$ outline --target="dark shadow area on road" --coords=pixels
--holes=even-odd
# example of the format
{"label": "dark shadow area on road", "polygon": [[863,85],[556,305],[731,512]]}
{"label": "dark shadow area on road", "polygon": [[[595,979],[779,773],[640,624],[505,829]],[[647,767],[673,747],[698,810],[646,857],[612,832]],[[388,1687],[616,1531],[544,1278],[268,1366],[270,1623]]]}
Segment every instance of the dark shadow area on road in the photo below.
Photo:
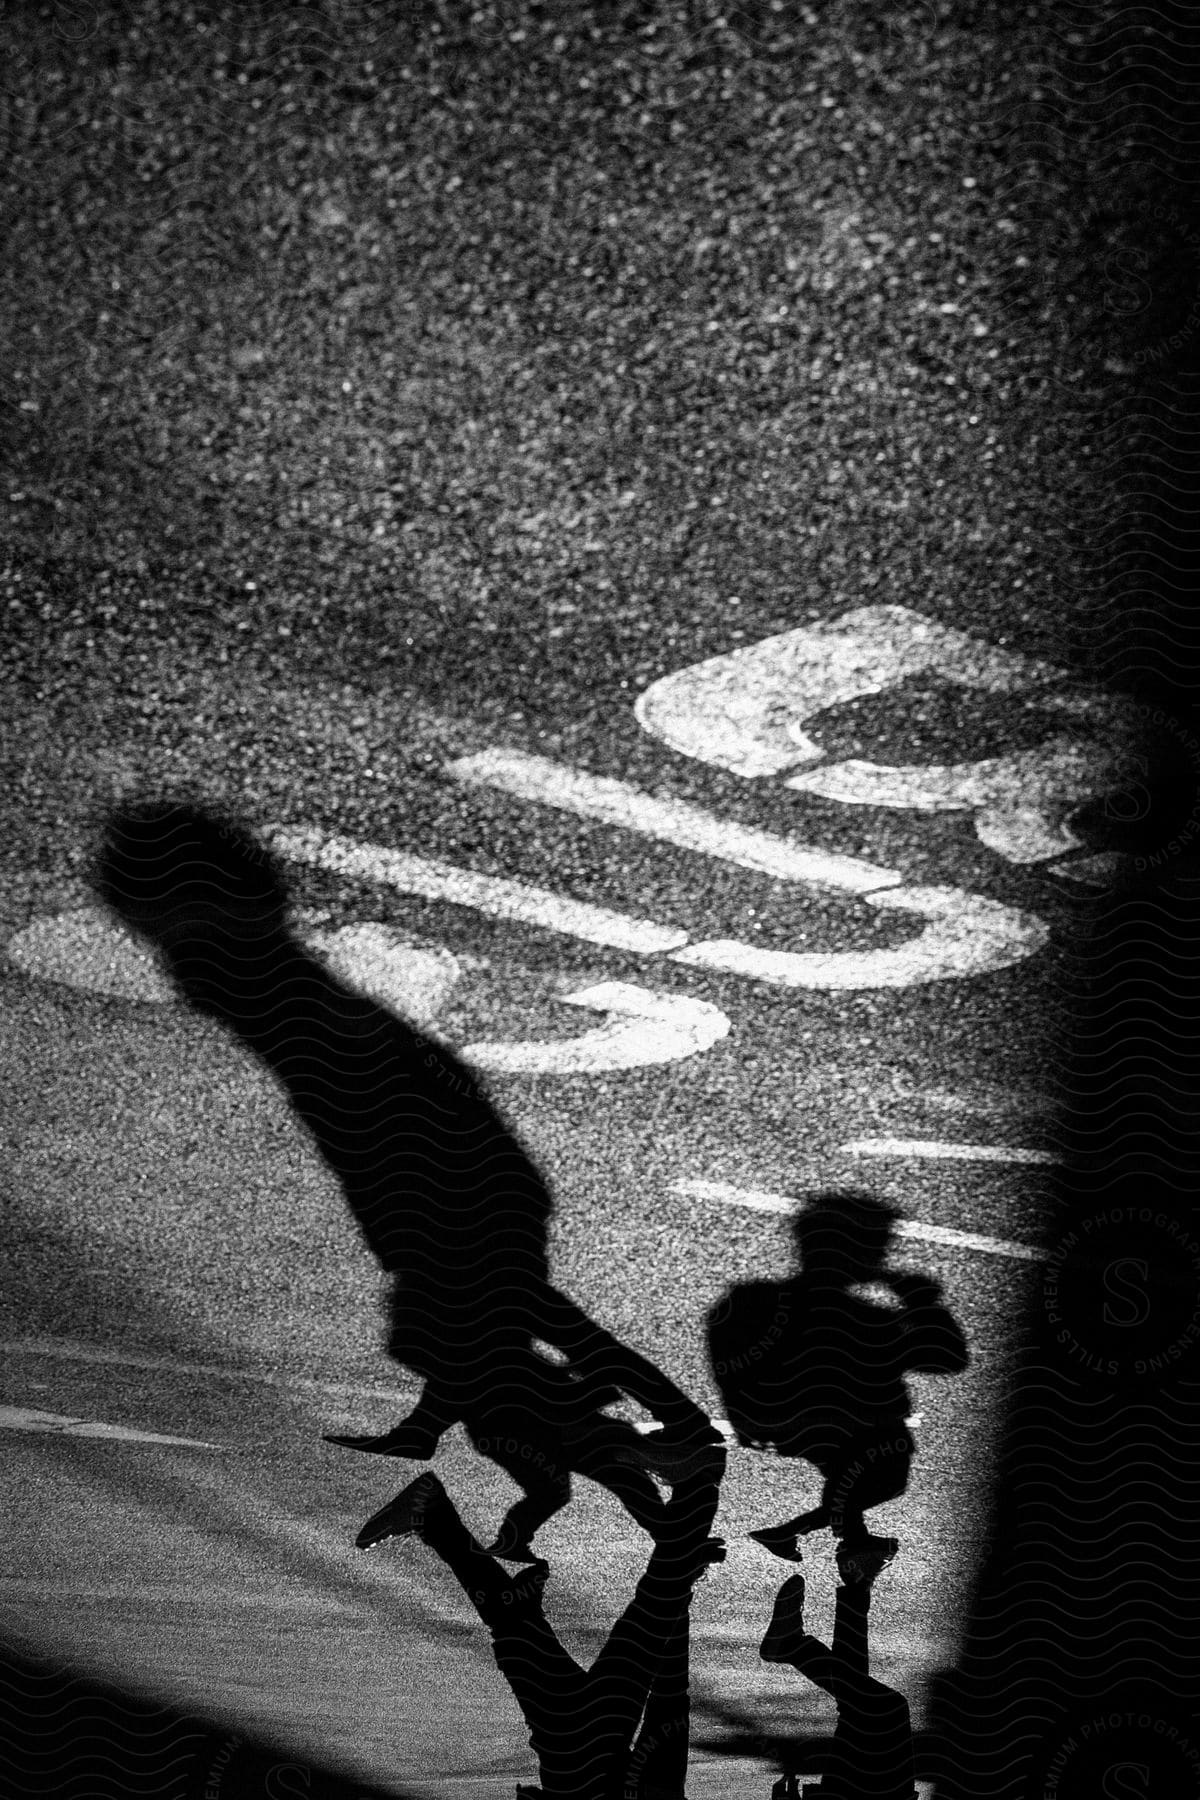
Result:
{"label": "dark shadow area on road", "polygon": [[[1024,180],[1062,195],[1058,214],[1031,253],[1051,265],[1098,192],[1106,229],[1081,249],[1050,309],[1062,329],[1062,371],[1078,369],[1086,344],[1077,323],[1076,297],[1090,288],[1110,342],[1106,376],[1072,393],[1060,378],[1062,441],[1086,447],[1091,478],[1076,515],[1055,522],[1091,589],[1077,621],[1094,676],[1128,699],[1141,736],[1139,778],[1078,817],[1092,848],[1115,856],[1107,883],[1080,894],[1063,961],[1066,1048],[1055,1078],[1062,1166],[1045,1232],[1046,1266],[1020,1335],[997,1472],[991,1528],[959,1663],[935,1681],[932,1719],[944,1753],[937,1800],[1078,1800],[1101,1793],[1200,1795],[1200,1738],[1194,1719],[1200,1680],[1200,1588],[1194,1548],[1195,1481],[1200,1462],[1200,1133],[1200,627],[1196,510],[1200,481],[1194,177],[1200,110],[1183,70],[1195,66],[1195,23],[1157,14],[1155,31],[1124,39],[1117,12],[1107,12],[1087,34],[1057,36],[1043,87],[1058,107],[1063,144],[1081,127],[1079,165],[1058,165],[1031,136]],[[1118,259],[1138,272],[1138,295],[1115,303],[1116,248],[1128,232],[1172,245],[1169,270],[1158,253]],[[1125,121],[1111,140],[1086,128],[1091,116]]]}
{"label": "dark shadow area on road", "polygon": [[285,1750],[95,1680],[6,1642],[0,1645],[0,1786],[6,1794],[62,1800],[141,1800],[279,1800],[286,1795],[306,1795],[311,1800],[379,1800],[403,1794],[399,1788],[379,1789],[327,1767],[309,1764]]}

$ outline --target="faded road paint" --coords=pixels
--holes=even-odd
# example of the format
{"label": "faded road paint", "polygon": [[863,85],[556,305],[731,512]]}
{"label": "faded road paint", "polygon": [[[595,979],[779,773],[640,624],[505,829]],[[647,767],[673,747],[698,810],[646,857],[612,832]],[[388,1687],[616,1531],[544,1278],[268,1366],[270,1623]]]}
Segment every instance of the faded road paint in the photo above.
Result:
{"label": "faded road paint", "polygon": [[210,1449],[220,1449],[221,1445],[185,1438],[141,1431],[133,1428],[55,1414],[37,1409],[0,1405],[0,1429],[74,1436],[95,1439],[103,1439]]}

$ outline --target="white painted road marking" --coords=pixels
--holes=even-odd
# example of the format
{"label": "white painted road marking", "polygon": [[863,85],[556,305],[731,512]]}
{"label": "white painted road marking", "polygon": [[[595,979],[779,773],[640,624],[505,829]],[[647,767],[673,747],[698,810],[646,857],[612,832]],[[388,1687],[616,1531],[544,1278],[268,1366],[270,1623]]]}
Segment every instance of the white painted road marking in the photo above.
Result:
{"label": "white painted road marking", "polygon": [[6,949],[10,961],[26,975],[96,993],[147,1002],[170,1003],[177,998],[174,985],[153,952],[102,908],[89,907],[35,919],[9,940]]}
{"label": "white painted road marking", "polygon": [[330,837],[315,829],[278,828],[266,835],[268,843],[280,856],[349,877],[481,911],[488,915],[531,925],[635,953],[654,955],[686,943],[687,932],[617,913],[509,879],[458,868],[451,864],[340,837]]}
{"label": "white painted road marking", "polygon": [[1014,863],[1032,863],[1084,847],[1085,841],[1069,828],[1066,816],[1088,798],[1120,785],[1127,763],[1118,750],[1058,737],[1032,749],[958,765],[887,766],[851,759],[787,779],[786,787],[847,803],[934,812],[976,810],[975,831],[981,842]]}
{"label": "white painted road marking", "polygon": [[460,781],[497,788],[522,798],[579,814],[786,881],[860,894],[900,884],[901,873],[858,859],[799,844],[759,829],[725,820],[682,800],[655,798],[620,780],[596,776],[544,758],[513,750],[494,749],[448,763],[447,772]]}
{"label": "white painted road marking", "polygon": [[1061,1159],[1049,1152],[1025,1148],[973,1145],[935,1140],[892,1138],[865,1138],[851,1141],[841,1146],[842,1151],[853,1155],[898,1158],[920,1158],[941,1160],[1011,1164],[1057,1165]]}
{"label": "white painted road marking", "polygon": [[490,915],[509,918],[647,954],[666,952],[688,966],[711,968],[778,986],[832,990],[910,986],[934,980],[976,976],[1008,967],[1037,952],[1049,939],[1049,926],[1036,917],[987,898],[949,887],[880,888],[860,896],[868,905],[912,912],[932,921],[918,937],[889,951],[804,953],[769,950],[733,940],[714,940],[688,945],[687,934],[556,896],[551,892],[341,838],[325,839],[319,832],[278,829],[269,838],[279,854],[342,873],[474,907]]}
{"label": "white painted road marking", "polygon": [[561,996],[565,1003],[611,1014],[603,1025],[575,1039],[543,1042],[481,1042],[466,1045],[459,1053],[463,1059],[487,1071],[555,1074],[598,1073],[671,1062],[705,1051],[730,1033],[730,1019],[714,1005],[684,996],[654,992],[630,983],[610,982]]}
{"label": "white painted road marking", "polygon": [[711,940],[676,951],[671,958],[690,966],[710,968],[781,986],[827,990],[896,987],[993,971],[1023,960],[1047,943],[1050,929],[1034,916],[955,888],[898,888],[899,874],[866,862],[816,851],[762,831],[731,824],[687,803],[659,800],[621,781],[592,776],[546,759],[517,752],[495,750],[452,762],[447,769],[459,779],[489,786],[649,835],[786,880],[853,891],[872,905],[913,912],[932,921],[917,939],[887,951],[802,953],[764,949],[732,940]]}
{"label": "white painted road marking", "polygon": [[96,1439],[108,1439],[219,1450],[220,1445],[184,1438],[140,1431],[132,1428],[55,1414],[37,1409],[0,1405],[0,1429],[56,1434]]}
{"label": "white painted road marking", "polygon": [[[180,999],[174,983],[152,948],[102,907],[87,907],[36,919],[10,939],[6,947],[9,960],[26,975],[109,996],[156,1004],[175,1004]],[[433,1018],[460,975],[458,962],[446,948],[414,942],[408,935],[380,923],[367,923],[327,932],[307,926],[302,913],[294,919],[301,941],[322,956],[338,978],[422,1024]]]}
{"label": "white painted road marking", "polygon": [[783,987],[833,991],[908,987],[932,981],[983,975],[1014,965],[1040,950],[1049,941],[1049,927],[1034,915],[955,888],[888,888],[862,897],[868,905],[925,915],[931,922],[919,936],[891,949],[850,952],[790,952],[748,945],[736,940],[710,940],[672,953],[671,959],[690,966],[714,969]]}
{"label": "white painted road marking", "polygon": [[[1044,1262],[1048,1253],[1029,1245],[915,1220],[899,1220],[894,1227],[895,1235],[902,1238],[968,1249],[1018,1260]],[[683,1197],[700,1199],[778,1214],[790,1215],[801,1210],[794,1197],[765,1190],[741,1188],[733,1184],[712,1180],[689,1179],[672,1182],[671,1191]]]}
{"label": "white painted road marking", "polygon": [[1113,730],[1122,716],[1121,698],[1099,692],[1063,691],[1070,672],[980,641],[897,605],[861,608],[778,635],[665,676],[640,694],[634,713],[645,729],[681,753],[749,778],[780,773],[822,760],[824,749],[806,730],[807,722],[831,706],[893,687],[908,677],[930,669],[954,684],[996,692],[1040,690],[1039,704],[1107,727],[1109,742],[1057,738],[1048,744],[969,765],[885,766],[854,758],[788,779],[786,786],[847,802],[937,811],[974,809],[977,836],[992,849],[1018,864],[1037,861],[1082,847],[1065,818],[1080,802],[1122,786],[1129,773],[1128,752],[1114,747]]}
{"label": "white painted road marking", "polygon": [[892,687],[908,677],[931,669],[955,684],[1004,693],[1063,681],[1064,673],[1053,665],[994,647],[896,604],[857,608],[834,619],[815,622],[661,677],[638,697],[634,713],[645,729],[680,752],[746,777],[769,775],[821,759],[826,752],[803,728],[806,721],[827,708]]}
{"label": "white painted road marking", "polygon": [[415,943],[407,935],[381,923],[371,922],[339,929],[333,933],[309,932],[301,935],[305,942],[322,956],[335,977],[415,1023],[425,1025],[434,1020],[462,974],[457,959],[444,947]]}
{"label": "white painted road marking", "polygon": [[[464,1059],[489,1071],[555,1074],[600,1073],[670,1062],[703,1052],[730,1033],[731,1022],[716,1005],[686,996],[655,992],[630,983],[611,982],[561,996],[565,1003],[611,1014],[605,1024],[571,1041],[475,1042],[460,1052]],[[36,921],[9,943],[10,958],[25,973],[112,995],[155,1003],[176,1003],[178,994],[152,953],[101,908]],[[417,943],[387,925],[371,922],[330,932],[300,931],[301,940],[325,959],[335,976],[416,1024],[429,1027],[460,976],[460,964],[447,948]]]}

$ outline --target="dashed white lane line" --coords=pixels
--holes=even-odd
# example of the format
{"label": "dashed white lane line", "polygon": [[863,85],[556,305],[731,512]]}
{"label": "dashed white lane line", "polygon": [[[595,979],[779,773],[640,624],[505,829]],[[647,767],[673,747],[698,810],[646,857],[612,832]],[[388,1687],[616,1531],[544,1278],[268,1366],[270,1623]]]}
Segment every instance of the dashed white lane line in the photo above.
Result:
{"label": "dashed white lane line", "polygon": [[520,798],[541,803],[617,826],[779,879],[860,894],[901,884],[901,873],[863,860],[802,845],[761,830],[727,821],[687,802],[656,798],[621,780],[597,776],[541,757],[507,749],[493,749],[448,763],[447,772],[463,782],[497,788]]}
{"label": "dashed white lane line", "polygon": [[[899,1220],[893,1229],[898,1237],[972,1250],[1018,1260],[1037,1262],[1045,1261],[1045,1253],[1035,1247],[987,1235],[967,1232],[917,1220]],[[792,1214],[798,1210],[795,1198],[767,1190],[741,1188],[733,1184],[710,1180],[688,1179],[671,1183],[671,1191],[683,1197],[700,1199],[778,1214]]]}
{"label": "dashed white lane line", "polygon": [[281,828],[267,834],[272,849],[285,858],[356,879],[387,885],[400,891],[479,910],[496,917],[532,925],[635,953],[652,954],[671,950],[688,942],[687,932],[575,900],[506,878],[469,871],[445,862],[338,837],[329,837],[318,830]]}
{"label": "dashed white lane line", "polygon": [[0,1429],[74,1436],[95,1439],[104,1439],[170,1445],[212,1450],[222,1448],[219,1444],[185,1438],[141,1431],[128,1427],[56,1414],[37,1409],[0,1405]]}
{"label": "dashed white lane line", "polygon": [[1060,1159],[1050,1152],[1018,1147],[976,1145],[935,1140],[881,1137],[851,1140],[840,1147],[843,1151],[852,1155],[892,1158],[909,1158],[1005,1164],[1057,1165]]}

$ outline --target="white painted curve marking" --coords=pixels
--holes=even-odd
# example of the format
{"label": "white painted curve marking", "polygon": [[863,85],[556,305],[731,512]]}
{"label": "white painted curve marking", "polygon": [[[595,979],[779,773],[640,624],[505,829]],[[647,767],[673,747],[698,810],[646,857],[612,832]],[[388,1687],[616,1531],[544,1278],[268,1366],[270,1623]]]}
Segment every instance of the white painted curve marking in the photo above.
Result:
{"label": "white painted curve marking", "polygon": [[975,833],[984,844],[1016,863],[1030,863],[1085,847],[1085,842],[1067,824],[1068,814],[1097,793],[1119,785],[1128,765],[1118,751],[1058,737],[1034,748],[966,764],[889,766],[851,759],[787,779],[786,787],[855,805],[873,805],[930,812],[975,810]]}
{"label": "white painted curve marking", "polygon": [[452,864],[339,837],[329,837],[315,829],[278,828],[267,835],[268,844],[283,858],[414,894],[478,910],[489,915],[637,953],[652,954],[668,950],[688,941],[686,932],[568,898],[510,879],[461,869]]}
{"label": "white painted curve marking", "polygon": [[1011,967],[1043,948],[1051,936],[1047,923],[1033,915],[957,888],[900,887],[862,896],[868,905],[918,914],[931,921],[919,936],[891,949],[845,952],[789,952],[748,945],[736,940],[708,940],[673,952],[670,959],[689,966],[708,968],[781,987],[836,991],[908,987],[933,981],[979,976]]}
{"label": "white painted curve marking", "polygon": [[974,1145],[936,1140],[881,1137],[851,1140],[839,1147],[845,1153],[860,1156],[892,1158],[915,1158],[933,1160],[1057,1166],[1062,1160],[1050,1152],[1016,1147]]}
{"label": "white painted curve marking", "polygon": [[132,1428],[61,1415],[36,1409],[2,1405],[0,1409],[0,1429],[136,1442],[219,1450],[220,1445],[180,1437],[141,1431]]}
{"label": "white painted curve marking", "polygon": [[[180,996],[156,952],[103,907],[88,907],[37,919],[12,937],[7,946],[8,958],[24,974],[86,991],[153,1004],[176,1004]],[[337,978],[421,1025],[432,1021],[460,976],[459,964],[447,948],[415,942],[402,932],[380,923],[361,924],[328,932],[305,926],[302,914],[294,921],[300,941],[323,958]]]}
{"label": "white painted curve marking", "polygon": [[153,1003],[173,1003],[177,998],[173,983],[154,953],[138,938],[126,930],[102,907],[87,907],[36,919],[10,939],[6,947],[8,958],[23,974],[90,992]]}
{"label": "white painted curve marking", "polygon": [[677,1061],[704,1052],[729,1034],[730,1019],[716,1006],[685,996],[654,992],[631,983],[609,982],[561,996],[565,1003],[610,1014],[604,1025],[577,1038],[563,1041],[483,1042],[468,1044],[459,1053],[463,1059],[486,1071],[551,1074],[602,1073]]}
{"label": "white painted curve marking", "polygon": [[990,645],[895,604],[860,608],[774,636],[662,677],[637,697],[634,714],[646,730],[680,752],[746,777],[775,774],[823,758],[824,750],[804,729],[805,721],[831,706],[883,691],[910,676],[933,669],[955,684],[1005,692],[1062,681],[1063,673],[1050,664]]}
{"label": "white painted curve marking", "polygon": [[[916,1220],[898,1220],[893,1228],[894,1234],[902,1238],[973,1250],[1017,1260],[1043,1262],[1048,1253],[1032,1246],[983,1234],[977,1234]],[[765,1190],[742,1188],[730,1183],[699,1179],[685,1179],[671,1183],[671,1191],[683,1197],[700,1199],[778,1214],[790,1215],[802,1210],[792,1196]]]}
{"label": "white painted curve marking", "polygon": [[459,781],[496,788],[517,796],[630,830],[782,880],[861,894],[901,883],[900,873],[863,860],[803,845],[762,830],[722,819],[691,803],[648,795],[622,780],[596,776],[544,758],[514,750],[494,749],[450,762],[446,771]]}

